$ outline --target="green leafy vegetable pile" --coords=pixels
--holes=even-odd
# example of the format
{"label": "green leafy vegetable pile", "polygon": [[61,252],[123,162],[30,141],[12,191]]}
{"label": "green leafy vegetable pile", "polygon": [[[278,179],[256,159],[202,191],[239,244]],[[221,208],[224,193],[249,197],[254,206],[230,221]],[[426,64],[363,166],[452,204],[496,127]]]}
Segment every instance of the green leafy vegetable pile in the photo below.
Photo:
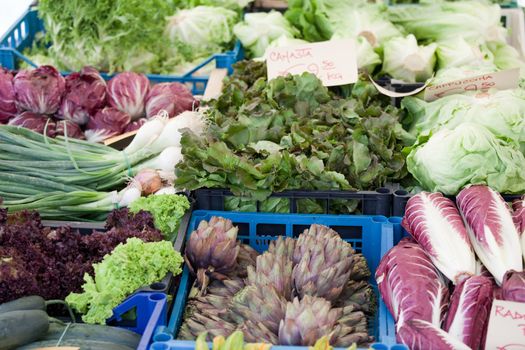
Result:
{"label": "green leafy vegetable pile", "polygon": [[522,59],[521,48],[517,49],[507,43],[509,32],[501,23],[501,7],[486,0],[467,0],[461,1],[427,0],[416,6],[388,6],[381,2],[372,3],[365,0],[342,1],[338,0],[288,0],[288,9],[283,16],[276,12],[247,15],[242,22],[235,26],[235,33],[251,57],[263,57],[268,47],[299,44],[303,41],[316,42],[334,39],[356,39],[358,68],[365,70],[377,78],[386,76],[409,83],[424,82],[436,72],[436,82],[455,80],[468,76],[512,68],[521,68],[521,76],[525,78],[525,64]]}
{"label": "green leafy vegetable pile", "polygon": [[36,44],[28,54],[35,63],[52,65],[62,70],[74,71],[88,65],[105,72],[133,71],[146,73],[169,74],[181,74],[192,68],[204,58],[231,48],[234,41],[233,34],[233,26],[240,18],[240,10],[250,2],[243,0],[205,0],[201,1],[189,0],[105,0],[92,2],[79,0],[41,0],[38,5],[38,14],[44,21],[45,37]]}
{"label": "green leafy vegetable pile", "polygon": [[163,35],[164,28],[166,23],[166,16],[174,12],[173,2],[162,0],[119,0],[88,2],[80,0],[41,0],[38,5],[39,16],[43,19],[46,30],[46,38],[52,44],[49,48],[49,57],[56,62],[58,67],[81,67],[87,64],[92,65],[103,71],[132,70],[141,70],[147,67],[160,63],[158,55],[168,44]]}
{"label": "green leafy vegetable pile", "polygon": [[415,97],[405,97],[401,104],[408,112],[403,124],[413,136],[418,137],[418,142],[405,150],[407,154],[407,168],[423,190],[438,191],[454,196],[465,186],[472,184],[485,184],[502,193],[525,193],[525,178],[523,171],[525,160],[523,153],[525,149],[525,122],[523,118],[525,111],[525,92],[521,89],[496,91],[492,90],[482,94],[471,93],[447,96],[429,103]]}
{"label": "green leafy vegetable pile", "polygon": [[138,288],[160,280],[169,272],[177,275],[181,273],[181,267],[183,260],[180,254],[174,250],[171,242],[166,241],[146,243],[137,238],[130,238],[123,244],[118,245],[111,254],[105,256],[101,262],[94,265],[94,277],[88,274],[84,275],[83,293],[70,293],[66,299],[69,305],[83,314],[82,320],[87,323],[94,323],[105,324],[106,319],[112,316],[112,309]]}
{"label": "green leafy vegetable pile", "polygon": [[129,209],[133,214],[143,210],[150,213],[154,219],[155,227],[162,232],[165,238],[169,239],[175,234],[176,234],[181,220],[186,210],[190,208],[190,204],[186,196],[180,195],[162,194],[164,195],[151,195],[147,197],[142,197],[131,203]]}
{"label": "green leafy vegetable pile", "polygon": [[398,121],[398,111],[387,102],[369,82],[362,81],[340,90],[349,92],[349,98],[339,97],[324,86],[314,75],[306,73],[299,76],[280,77],[270,81],[266,80],[264,63],[245,61],[237,64],[235,73],[226,84],[220,97],[212,103],[212,108],[208,111],[209,126],[205,137],[201,138],[186,132],[181,141],[184,160],[176,166],[176,186],[192,190],[203,187],[220,188],[229,188],[235,195],[260,200],[266,199],[271,193],[290,189],[325,190],[331,189],[350,190],[375,189],[389,180],[398,180],[406,175],[405,160],[401,152],[403,145],[410,143],[410,136],[403,131]]}

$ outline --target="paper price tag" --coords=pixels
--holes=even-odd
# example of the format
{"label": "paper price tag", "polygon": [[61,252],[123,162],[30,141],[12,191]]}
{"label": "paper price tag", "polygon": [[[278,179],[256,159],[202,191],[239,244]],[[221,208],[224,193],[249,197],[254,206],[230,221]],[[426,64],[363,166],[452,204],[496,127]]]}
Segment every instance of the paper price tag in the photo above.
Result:
{"label": "paper price tag", "polygon": [[449,95],[472,91],[485,92],[491,88],[496,88],[500,90],[510,89],[514,89],[518,87],[519,81],[520,69],[518,68],[480,75],[435,85],[429,85],[425,90],[424,99],[427,101],[432,101]]}
{"label": "paper price tag", "polygon": [[486,342],[485,350],[512,350],[525,349],[525,303],[521,303],[498,300],[494,300],[490,314]]}
{"label": "paper price tag", "polygon": [[343,39],[286,47],[271,48],[267,50],[266,55],[268,79],[270,80],[280,76],[285,76],[289,74],[300,74],[304,72],[309,72],[316,75],[323,83],[326,86],[334,86],[355,83],[358,79],[358,75],[355,40],[351,39]]}

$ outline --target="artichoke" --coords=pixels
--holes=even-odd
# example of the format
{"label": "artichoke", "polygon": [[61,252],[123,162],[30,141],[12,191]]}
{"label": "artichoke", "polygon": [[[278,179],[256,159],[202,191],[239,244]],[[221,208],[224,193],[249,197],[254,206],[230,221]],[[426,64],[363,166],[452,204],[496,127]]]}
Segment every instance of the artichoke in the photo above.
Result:
{"label": "artichoke", "polygon": [[285,317],[280,323],[279,328],[279,344],[284,345],[294,345],[311,346],[315,344],[316,340],[324,336],[332,337],[338,320],[342,315],[342,308],[333,309],[330,302],[323,298],[313,297],[307,295],[301,300],[294,298],[293,302],[288,302]]}
{"label": "artichoke", "polygon": [[313,225],[299,237],[294,254],[294,259],[297,263],[292,272],[294,290],[298,296],[303,297],[306,295],[322,297],[330,301],[334,301],[338,298],[349,279],[353,266],[353,259],[354,251],[350,245],[342,240],[336,232],[324,226],[318,225]]}
{"label": "artichoke", "polygon": [[270,243],[267,251],[261,255],[247,245],[236,243],[237,230],[229,220],[213,217],[209,223],[203,221],[190,238],[186,251],[186,257],[189,267],[198,277],[191,291],[185,312],[185,319],[179,333],[179,339],[193,339],[206,330],[208,334],[201,337],[201,344],[205,336],[209,340],[215,337],[214,342],[225,344],[229,340],[222,338],[236,331],[243,331],[247,341],[286,345],[314,346],[330,350],[330,342],[339,347],[354,344],[366,345],[374,340],[368,334],[367,315],[372,315],[376,307],[374,291],[368,282],[370,271],[363,254],[356,254],[351,245],[343,241],[335,231],[323,225],[313,225],[302,233],[297,239],[280,237]]}
{"label": "artichoke", "polygon": [[352,306],[367,314],[371,315],[375,312],[376,308],[376,298],[373,289],[368,282],[364,281],[356,281],[350,280],[345,287],[340,297],[339,298],[339,302],[337,306]]}
{"label": "artichoke", "polygon": [[338,233],[330,228],[323,225],[313,224],[308,229],[304,230],[302,234],[297,239],[293,256],[293,260],[294,264],[298,264],[302,257],[305,253],[311,247],[313,242],[321,242],[328,239],[337,239],[345,245],[350,247],[350,253],[352,254],[356,253],[351,249],[351,245],[343,241],[340,237]]}
{"label": "artichoke", "polygon": [[367,345],[375,340],[368,335],[367,316],[361,311],[352,305],[342,308],[342,316],[338,319],[332,339],[334,346],[343,347],[356,343],[359,345]]}
{"label": "artichoke", "polygon": [[271,241],[268,248],[268,252],[275,253],[279,252],[287,257],[288,259],[293,260],[293,256],[295,248],[296,240],[292,238],[288,237],[279,236],[277,240]]}
{"label": "artichoke", "polygon": [[[237,323],[241,323],[246,320],[252,321],[253,323],[262,324],[271,332],[276,336],[278,332],[280,321],[284,318],[286,309],[286,300],[271,287],[261,288],[251,285],[246,287],[233,298],[231,307],[232,317]],[[265,341],[267,339],[259,339]]]}
{"label": "artichoke", "polygon": [[273,253],[268,251],[257,257],[256,267],[249,266],[247,270],[248,274],[248,284],[254,285],[262,289],[268,289],[273,288],[276,292],[287,300],[291,300],[292,294],[292,261],[286,254],[285,244],[281,244]]}
{"label": "artichoke", "polygon": [[190,236],[185,252],[185,260],[191,272],[196,275],[203,294],[209,282],[210,277],[214,279],[226,279],[225,274],[233,271],[237,264],[237,258],[240,248],[237,239],[238,228],[233,226],[232,220],[217,217],[212,217],[209,222],[201,221],[197,229]]}
{"label": "artichoke", "polygon": [[210,341],[217,336],[222,336],[226,337],[235,331],[236,326],[222,319],[221,317],[212,315],[208,316],[205,316],[195,312],[190,318],[186,318],[179,331],[178,338],[186,340],[193,340],[202,333],[208,332],[207,340]]}
{"label": "artichoke", "polygon": [[356,281],[367,280],[370,278],[371,274],[370,270],[367,263],[366,258],[361,254],[355,254],[354,257],[354,262],[352,270],[350,275],[350,279]]}
{"label": "artichoke", "polygon": [[237,259],[238,267],[231,273],[241,278],[247,278],[247,266],[256,266],[256,260],[259,253],[248,245],[241,243],[239,253]]}
{"label": "artichoke", "polygon": [[276,334],[269,330],[264,324],[250,321],[251,320],[247,320],[240,325],[238,329],[244,333],[246,341],[251,342],[262,342],[272,344],[278,344],[278,339]]}
{"label": "artichoke", "polygon": [[212,281],[208,287],[207,293],[213,295],[226,297],[231,298],[238,292],[245,287],[244,280],[240,278],[231,278],[233,279],[219,280]]}

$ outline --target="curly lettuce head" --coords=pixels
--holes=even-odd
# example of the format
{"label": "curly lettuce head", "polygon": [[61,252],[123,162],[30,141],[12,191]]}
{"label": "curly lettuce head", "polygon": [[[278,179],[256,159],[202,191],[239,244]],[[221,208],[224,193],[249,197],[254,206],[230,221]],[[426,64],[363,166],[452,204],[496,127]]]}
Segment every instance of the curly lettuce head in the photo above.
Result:
{"label": "curly lettuce head", "polygon": [[106,320],[113,315],[113,308],[123,301],[137,289],[141,287],[161,280],[169,271],[176,275],[181,273],[181,267],[183,260],[179,252],[174,250],[171,242],[166,241],[146,243],[137,238],[129,238],[125,244],[119,244],[111,254],[105,256],[101,262],[93,265],[94,271],[94,277],[84,274],[85,283],[82,287],[83,293],[72,293],[67,296],[66,301],[71,307],[83,314],[82,320],[87,323],[105,324]]}

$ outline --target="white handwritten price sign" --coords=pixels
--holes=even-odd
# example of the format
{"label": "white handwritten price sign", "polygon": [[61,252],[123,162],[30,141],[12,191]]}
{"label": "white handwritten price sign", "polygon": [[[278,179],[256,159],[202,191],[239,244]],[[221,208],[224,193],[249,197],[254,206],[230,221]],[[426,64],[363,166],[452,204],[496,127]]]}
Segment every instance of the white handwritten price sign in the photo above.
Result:
{"label": "white handwritten price sign", "polygon": [[354,39],[343,39],[286,47],[271,48],[266,51],[268,79],[270,80],[280,76],[285,76],[289,74],[295,75],[307,72],[314,74],[322,81],[324,86],[334,86],[355,83],[358,79],[358,74],[356,54],[356,45]]}
{"label": "white handwritten price sign", "polygon": [[520,303],[498,300],[494,300],[489,319],[485,350],[516,350],[525,349],[525,303]]}
{"label": "white handwritten price sign", "polygon": [[518,87],[520,74],[520,69],[518,68],[480,75],[435,85],[429,85],[425,90],[424,99],[427,101],[432,101],[449,95],[472,91],[476,91],[482,93],[487,91],[491,88],[496,88],[500,90],[510,89],[514,89]]}

